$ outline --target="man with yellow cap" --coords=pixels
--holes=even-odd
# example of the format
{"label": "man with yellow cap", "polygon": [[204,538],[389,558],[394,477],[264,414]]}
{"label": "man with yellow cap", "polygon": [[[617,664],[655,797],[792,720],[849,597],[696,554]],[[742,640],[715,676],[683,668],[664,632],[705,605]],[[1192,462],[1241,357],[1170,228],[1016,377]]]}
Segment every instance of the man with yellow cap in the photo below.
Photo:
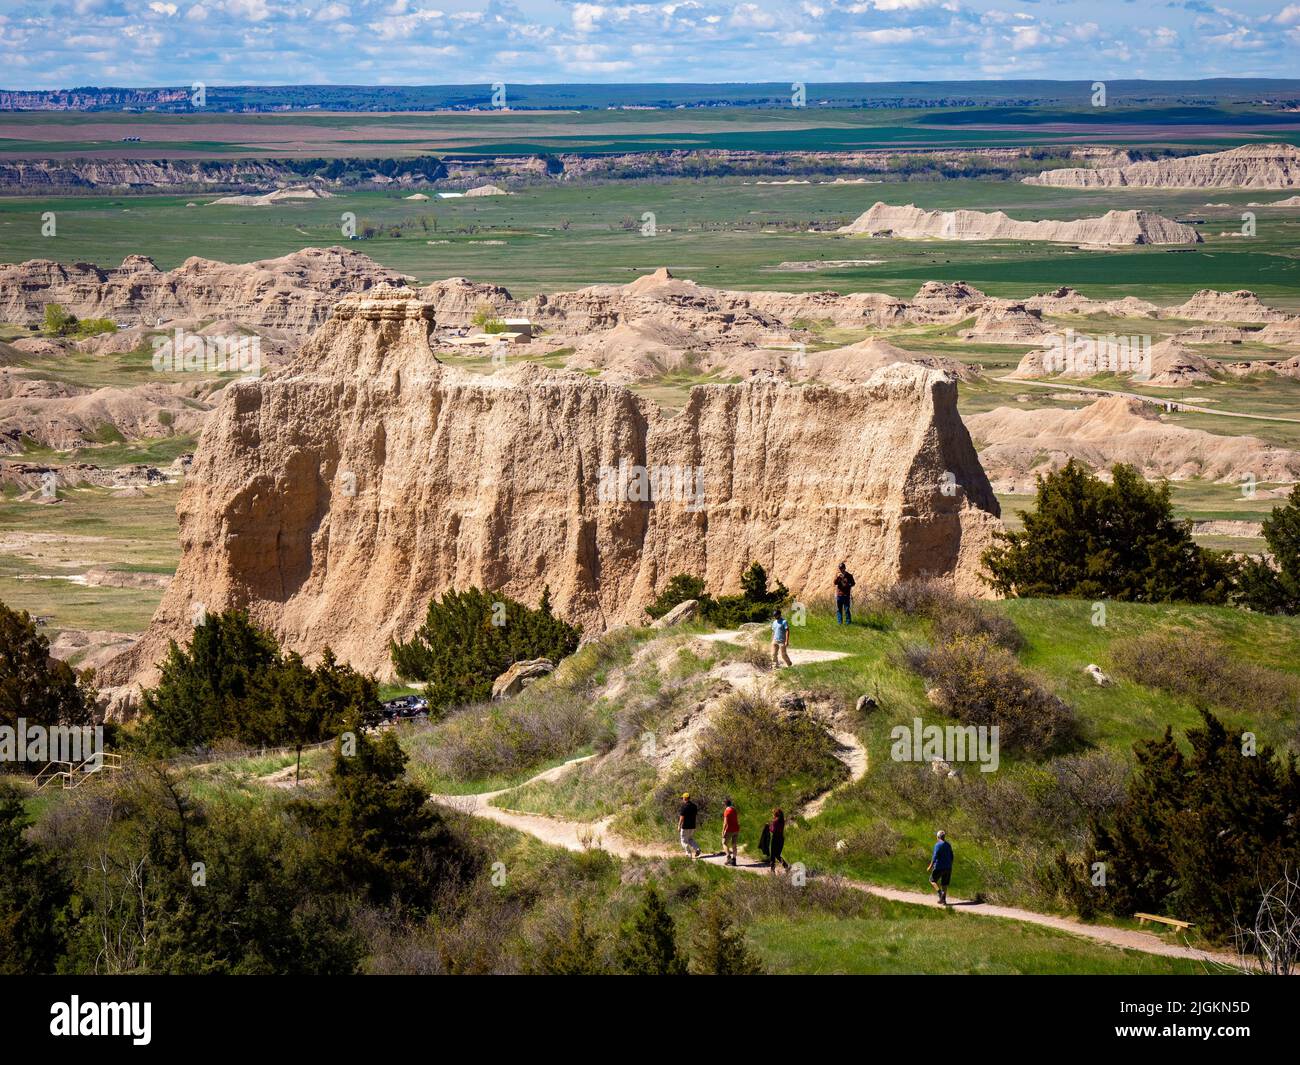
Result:
{"label": "man with yellow cap", "polygon": [[689,793],[682,793],[682,804],[679,809],[679,830],[681,844],[695,861],[700,857],[701,851],[695,840],[698,811],[696,804],[691,801]]}

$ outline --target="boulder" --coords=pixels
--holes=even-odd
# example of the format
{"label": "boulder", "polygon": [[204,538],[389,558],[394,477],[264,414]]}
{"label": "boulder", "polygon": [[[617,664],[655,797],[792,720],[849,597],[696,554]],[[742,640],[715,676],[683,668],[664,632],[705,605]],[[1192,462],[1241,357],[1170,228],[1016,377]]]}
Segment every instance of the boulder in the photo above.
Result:
{"label": "boulder", "polygon": [[868,695],[861,695],[856,702],[856,709],[858,713],[864,715],[869,714],[878,709],[878,703],[876,699]]}
{"label": "boulder", "polygon": [[665,629],[693,619],[699,614],[699,602],[693,598],[680,603],[658,619],[653,622],[651,627],[657,629]]}
{"label": "boulder", "polygon": [[781,695],[777,700],[777,708],[789,715],[806,711],[806,700],[802,694],[795,692],[790,692]]}
{"label": "boulder", "polygon": [[555,668],[554,662],[546,657],[537,659],[520,661],[512,664],[506,672],[497,677],[493,683],[491,697],[494,702],[512,697],[536,680],[553,672]]}
{"label": "boulder", "polygon": [[1090,664],[1085,667],[1084,672],[1088,674],[1098,686],[1110,686],[1114,682],[1095,664]]}

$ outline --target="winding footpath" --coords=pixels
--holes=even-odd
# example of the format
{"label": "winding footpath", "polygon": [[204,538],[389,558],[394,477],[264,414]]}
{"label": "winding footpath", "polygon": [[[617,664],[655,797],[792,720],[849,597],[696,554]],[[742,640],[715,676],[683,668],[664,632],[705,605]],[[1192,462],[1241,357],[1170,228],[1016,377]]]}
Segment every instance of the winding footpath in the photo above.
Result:
{"label": "winding footpath", "polygon": [[[578,821],[525,812],[494,805],[495,800],[529,784],[554,781],[597,755],[588,755],[567,761],[544,771],[515,787],[468,795],[433,794],[430,799],[441,805],[515,829],[550,845],[577,852],[596,848],[622,859],[649,858],[688,860],[678,845],[633,842],[612,831],[613,815],[594,822]],[[1074,919],[1011,907],[950,898],[947,905],[956,913],[1005,919],[1054,930],[1119,948],[1150,954],[1199,961],[1209,966],[1241,968],[1240,960],[1234,955],[1204,950],[1166,941],[1151,933],[1104,925],[1086,924]],[[837,755],[849,769],[849,780],[812,799],[799,813],[805,820],[819,815],[828,799],[839,789],[862,778],[868,769],[867,751],[850,731],[832,731],[841,748]],[[843,886],[890,901],[933,908],[937,903],[933,895],[836,877]],[[795,665],[846,657],[842,652],[790,649],[791,660]],[[738,872],[767,873],[766,862],[743,861],[733,868]],[[714,642],[738,642],[738,632],[717,632],[696,638]],[[699,860],[723,867],[723,853],[704,856]],[[757,681],[748,677],[733,680],[737,687],[748,687]]]}

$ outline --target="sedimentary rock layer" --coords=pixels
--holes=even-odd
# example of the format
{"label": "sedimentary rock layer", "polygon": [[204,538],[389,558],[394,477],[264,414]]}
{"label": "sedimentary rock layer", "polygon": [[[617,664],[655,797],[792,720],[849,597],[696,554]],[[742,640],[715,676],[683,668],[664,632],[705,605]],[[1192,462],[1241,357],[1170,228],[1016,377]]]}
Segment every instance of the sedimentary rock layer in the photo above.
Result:
{"label": "sedimentary rock layer", "polygon": [[1248,145],[1218,153],[1134,163],[1122,166],[1092,169],[1070,168],[1045,171],[1036,176],[1023,179],[1026,184],[1069,187],[1239,188],[1284,189],[1300,187],[1300,149],[1288,144]]}
{"label": "sedimentary rock layer", "polygon": [[937,239],[959,241],[1009,240],[1054,242],[1102,246],[1117,246],[1196,243],[1202,240],[1195,228],[1147,211],[1131,210],[1112,210],[1099,217],[1062,221],[1047,220],[1025,221],[1012,219],[1003,212],[985,212],[969,210],[926,211],[913,205],[893,206],[878,202],[853,222],[839,229],[840,233],[886,236],[903,239]]}
{"label": "sedimentary rock layer", "polygon": [[154,324],[157,320],[223,318],[249,326],[306,332],[323,322],[335,302],[345,294],[367,289],[381,282],[401,282],[405,277],[380,265],[367,256],[342,247],[308,248],[279,258],[244,264],[230,264],[193,257],[174,270],[162,271],[147,256],[128,256],[118,268],[104,269],[88,263],[61,264],[50,260],[33,260],[14,265],[0,265],[0,321],[24,323],[41,319],[46,303],[59,303],[80,317],[106,317],[121,325]]}
{"label": "sedimentary rock layer", "polygon": [[[183,560],[144,640],[104,672],[106,683],[146,680],[169,638],[184,639],[196,609],[246,608],[293,649],[317,653],[327,644],[360,668],[388,672],[388,640],[410,635],[436,593],[475,584],[536,603],[548,585],[557,611],[594,631],[641,618],[643,607],[676,572],[696,572],[715,590],[735,590],[743,567],[757,559],[800,596],[824,594],[835,563],[846,558],[864,586],[928,573],[979,593],[978,556],[999,526],[997,504],[957,411],[955,381],[941,372],[920,366],[886,365],[861,386],[790,385],[771,380],[696,387],[683,410],[671,418],[625,389],[577,374],[526,364],[482,376],[440,364],[428,349],[431,309],[409,290],[384,287],[344,300],[290,366],[258,379],[231,383],[203,436],[177,512]],[[658,499],[643,500],[636,485],[641,469],[659,484]]]}

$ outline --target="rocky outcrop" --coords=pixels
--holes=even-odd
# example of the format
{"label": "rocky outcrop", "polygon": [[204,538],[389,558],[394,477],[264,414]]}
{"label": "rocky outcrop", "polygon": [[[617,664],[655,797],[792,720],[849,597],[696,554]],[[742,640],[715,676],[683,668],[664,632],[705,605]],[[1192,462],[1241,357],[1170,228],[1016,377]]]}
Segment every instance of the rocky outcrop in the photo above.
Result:
{"label": "rocky outcrop", "polygon": [[1051,316],[1070,315],[1103,315],[1122,318],[1151,318],[1158,317],[1160,309],[1154,304],[1136,297],[1125,297],[1119,300],[1095,300],[1066,285],[1049,292],[1035,295],[1023,301],[1028,310]]}
{"label": "rocky outcrop", "polygon": [[183,319],[225,318],[255,328],[270,328],[306,333],[324,321],[334,303],[348,293],[365,290],[379,283],[404,281],[403,277],[362,254],[344,247],[312,248],[278,258],[243,264],[229,264],[193,257],[174,270],[162,271],[147,256],[128,256],[117,269],[104,269],[89,263],[62,264],[47,260],[31,260],[17,265],[0,265],[0,321],[24,323],[41,319],[46,303],[58,302],[80,317],[105,317],[124,325]]}
{"label": "rocky outcrop", "polygon": [[984,306],[988,298],[983,292],[963,281],[953,282],[932,282],[924,283],[906,309],[907,320],[921,324],[940,323],[958,321],[976,313]]}
{"label": "rocky outcrop", "polygon": [[683,410],[671,418],[625,389],[582,375],[522,363],[486,377],[441,364],[428,348],[432,311],[409,290],[384,287],[344,299],[290,367],[230,384],[202,437],[178,509],[182,561],[145,637],[101,678],[109,685],[147,679],[170,638],[184,639],[198,602],[210,611],[242,606],[292,649],[313,653],[327,645],[358,667],[389,674],[388,642],[417,628],[433,595],[474,584],[535,603],[549,584],[556,612],[593,632],[642,618],[642,610],[674,573],[695,572],[717,591],[735,590],[744,567],[758,559],[798,596],[821,590],[827,559],[848,559],[861,583],[878,583],[927,574],[970,592],[986,591],[977,576],[979,555],[999,527],[998,507],[957,411],[955,381],[940,372],[909,365],[887,365],[859,387],[797,386],[766,379],[694,388]]}
{"label": "rocky outcrop", "polygon": [[1226,292],[1214,290],[1201,290],[1182,304],[1167,308],[1162,312],[1161,317],[1197,321],[1211,321],[1257,323],[1284,322],[1290,317],[1286,312],[1266,306],[1253,291],[1246,290]]}
{"label": "rocky outcrop", "polygon": [[553,672],[556,664],[548,657],[514,662],[508,669],[494,680],[491,691],[491,701],[500,701],[514,696],[535,681]]}
{"label": "rocky outcrop", "polygon": [[949,374],[958,379],[970,381],[980,376],[980,368],[947,356],[910,351],[878,338],[870,338],[852,345],[808,354],[795,361],[794,378],[850,384],[866,382],[881,367],[901,363],[925,366]]}
{"label": "rocky outcrop", "polygon": [[1093,169],[1071,168],[1043,171],[1037,176],[1022,179],[1027,184],[1067,187],[1111,188],[1115,187],[1284,189],[1300,187],[1300,149],[1288,144],[1253,144],[1217,153],[1134,163],[1122,166]]}
{"label": "rocky outcrop", "polygon": [[133,440],[196,432],[201,428],[212,405],[208,384],[149,384],[132,387],[81,388],[0,370],[0,453],[16,455],[28,450],[32,442],[51,449],[65,451],[102,442],[106,426],[122,438]]}
{"label": "rocky outcrop", "polygon": [[1196,479],[1233,483],[1248,472],[1261,482],[1288,482],[1300,479],[1300,452],[1276,446],[1253,436],[1222,436],[1161,421],[1156,408],[1139,400],[1118,396],[1103,398],[1080,409],[1001,407],[966,419],[989,476],[1000,491],[1033,491],[1034,475],[1062,467],[1072,457],[1094,469],[1106,469],[1117,462],[1135,464],[1147,478]]}
{"label": "rocky outcrop", "polygon": [[840,233],[911,239],[933,239],[959,241],[1013,240],[1068,243],[1092,246],[1117,246],[1196,243],[1202,240],[1195,228],[1147,211],[1133,210],[1111,210],[1103,216],[1069,221],[1021,221],[1012,219],[1003,212],[985,212],[969,210],[943,211],[926,211],[913,205],[893,206],[878,201],[853,222],[839,229]]}
{"label": "rocky outcrop", "polygon": [[962,333],[962,339],[988,343],[1019,344],[1040,344],[1047,331],[1041,319],[1041,313],[1029,310],[1024,303],[1007,301],[989,301],[979,313],[971,328]]}

